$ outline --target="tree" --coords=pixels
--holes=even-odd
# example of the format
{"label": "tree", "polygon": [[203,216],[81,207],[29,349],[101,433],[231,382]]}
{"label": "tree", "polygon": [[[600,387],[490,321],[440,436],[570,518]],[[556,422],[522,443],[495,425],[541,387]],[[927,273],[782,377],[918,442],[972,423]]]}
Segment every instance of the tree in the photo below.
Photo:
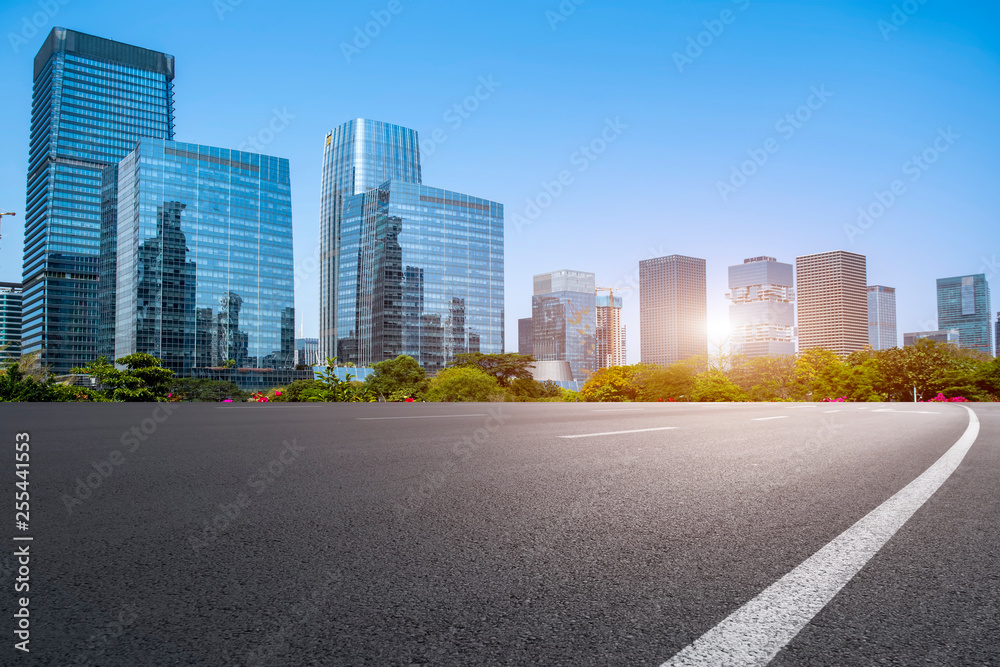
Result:
{"label": "tree", "polygon": [[501,386],[508,387],[513,380],[532,377],[529,367],[537,361],[534,356],[514,353],[496,354],[477,353],[456,354],[456,360],[448,364],[449,368],[476,368],[495,378]]}
{"label": "tree", "polygon": [[779,401],[791,399],[795,388],[796,380],[796,360],[794,355],[752,357],[738,356],[733,358],[732,367],[727,375],[752,401]]}
{"label": "tree", "polygon": [[120,371],[103,356],[83,367],[73,367],[72,373],[91,375],[97,379],[105,396],[110,400],[126,402],[150,402],[166,400],[170,381],[174,375],[173,371],[162,367],[162,360],[145,353],[134,353],[118,359],[115,363],[127,367]]}
{"label": "tree", "polygon": [[513,381],[507,391],[509,397],[519,402],[538,401],[556,399],[560,398],[560,387],[554,381],[549,381],[539,382],[531,378],[521,378]]}
{"label": "tree", "polygon": [[692,400],[699,402],[730,402],[745,401],[749,398],[720,370],[712,369],[696,376],[692,392]]}
{"label": "tree", "polygon": [[584,384],[580,391],[586,401],[591,402],[631,402],[637,400],[639,393],[639,386],[635,381],[639,366],[617,366],[600,369],[591,375]]}
{"label": "tree", "polygon": [[391,399],[413,397],[418,397],[424,393],[429,385],[424,368],[412,357],[404,355],[399,355],[395,359],[383,361],[373,365],[374,373],[368,377],[365,383],[366,387],[375,394]]}
{"label": "tree", "polygon": [[308,390],[316,387],[317,381],[314,379],[295,380],[286,387],[280,389],[282,396],[275,396],[274,401],[281,402],[304,402],[303,394]]}
{"label": "tree", "polygon": [[430,385],[426,393],[426,400],[437,402],[483,402],[502,397],[503,393],[497,378],[477,368],[469,367],[453,367],[442,370],[430,381]]}
{"label": "tree", "polygon": [[637,400],[646,401],[673,400],[690,400],[696,376],[703,367],[705,361],[703,357],[694,358],[674,363],[668,366],[662,366],[650,364],[642,364],[635,366],[636,370],[634,381],[638,386],[638,393]]}
{"label": "tree", "polygon": [[0,371],[0,402],[49,402],[57,399],[51,384],[37,380],[25,374],[19,364],[11,363],[4,370]]}
{"label": "tree", "polygon": [[353,376],[348,373],[345,380],[341,380],[336,372],[336,357],[327,359],[325,368],[319,372],[315,384],[301,392],[300,399],[305,402],[367,402],[373,399],[372,392],[362,383],[352,381]]}
{"label": "tree", "polygon": [[170,385],[169,392],[175,399],[194,402],[221,402],[225,400],[243,400],[247,398],[248,392],[243,391],[233,382],[208,379],[182,378],[173,381]]}
{"label": "tree", "polygon": [[795,362],[796,375],[794,389],[797,399],[809,401],[820,401],[825,398],[837,398],[845,396],[847,367],[837,354],[830,350],[822,348],[815,348],[801,351]]}

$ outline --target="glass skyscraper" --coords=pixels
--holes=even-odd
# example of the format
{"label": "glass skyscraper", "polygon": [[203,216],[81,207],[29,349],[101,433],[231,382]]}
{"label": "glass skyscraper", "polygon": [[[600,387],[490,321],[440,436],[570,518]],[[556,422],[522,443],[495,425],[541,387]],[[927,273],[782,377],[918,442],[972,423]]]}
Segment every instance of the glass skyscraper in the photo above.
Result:
{"label": "glass skyscraper", "polygon": [[102,211],[102,189],[106,168],[117,163],[133,150],[142,137],[174,138],[173,96],[174,58],[165,54],[57,27],[52,30],[34,59],[34,79],[25,218],[23,281],[24,287],[22,348],[24,352],[43,351],[42,361],[58,374],[68,373],[70,368],[93,360],[97,357],[99,260]]}
{"label": "glass skyscraper", "polygon": [[794,270],[791,264],[778,262],[776,258],[763,256],[744,260],[743,264],[730,266],[728,270],[730,292],[726,295],[730,298],[729,316],[731,339],[731,353],[751,357],[794,354]]}
{"label": "glass skyscraper", "polygon": [[992,311],[989,285],[984,274],[937,279],[937,288],[938,328],[942,330],[956,329],[960,332],[959,345],[963,348],[975,349],[986,354],[993,355],[993,348],[991,320]]}
{"label": "glass skyscraper", "polygon": [[598,368],[597,357],[597,307],[595,274],[587,272],[561,270],[534,276],[534,293],[532,299],[533,355],[538,361],[568,361],[575,381],[584,381]]}
{"label": "glass skyscraper", "polygon": [[898,347],[898,338],[896,320],[896,292],[895,288],[876,285],[867,287],[868,308],[869,344],[874,350],[884,350]]}
{"label": "glass skyscraper", "polygon": [[[226,149],[154,139],[144,139],[118,166],[116,238],[117,268],[114,354],[116,358],[139,351],[155,355],[179,376],[208,376],[207,370],[229,365],[239,369],[292,369],[294,358],[294,288],[289,164],[286,159]],[[286,379],[276,377],[275,386]]]}
{"label": "glass skyscraper", "polygon": [[421,184],[421,172],[418,135],[416,131],[387,123],[362,119],[356,119],[339,126],[326,135],[321,186],[320,221],[320,325],[320,359],[340,355],[337,345],[339,327],[338,316],[344,310],[337,306],[342,293],[352,289],[354,282],[340,286],[339,279],[343,274],[337,265],[340,252],[342,215],[345,199],[378,188],[390,180],[416,184]]}
{"label": "glass skyscraper", "polygon": [[428,371],[435,372],[454,360],[456,355],[471,352],[502,353],[504,345],[503,234],[503,206],[495,202],[411,182],[391,180],[374,189],[344,199],[338,246],[336,334],[338,361],[366,366],[404,354],[413,357]]}
{"label": "glass skyscraper", "polygon": [[14,283],[0,282],[0,362],[19,358],[21,346],[22,292],[20,283]]}
{"label": "glass skyscraper", "polygon": [[696,356],[708,356],[706,264],[704,259],[675,255],[663,257],[640,261],[640,334],[642,363],[667,365]]}

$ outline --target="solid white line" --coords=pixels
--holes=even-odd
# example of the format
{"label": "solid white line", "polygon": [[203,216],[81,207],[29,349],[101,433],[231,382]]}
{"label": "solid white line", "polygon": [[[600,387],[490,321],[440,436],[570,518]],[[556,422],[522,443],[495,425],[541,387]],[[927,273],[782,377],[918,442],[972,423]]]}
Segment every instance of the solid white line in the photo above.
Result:
{"label": "solid white line", "polygon": [[979,421],[972,409],[962,406],[969,414],[969,424],[964,434],[942,457],[911,483],[845,531],[789,573],[758,595],[665,663],[661,667],[701,667],[708,666],[745,667],[765,665],[801,631],[940,487],[961,463],[979,434]]}
{"label": "solid white line", "polygon": [[637,433],[645,432],[669,430],[677,429],[679,427],[657,427],[659,428],[654,428],[630,430],[619,431],[587,434],[569,435],[558,436],[561,438],[568,439],[604,436],[611,435]]}
{"label": "solid white line", "polygon": [[825,413],[836,413],[842,411],[840,410],[835,409],[833,410],[827,410],[823,412]]}
{"label": "solid white line", "polygon": [[478,417],[488,416],[484,413],[470,413],[472,414],[460,415],[427,415],[411,416],[389,417],[356,418],[356,420],[366,421],[367,420],[394,420],[417,419],[442,418],[455,418]]}
{"label": "solid white line", "polygon": [[773,417],[755,418],[751,420],[757,421],[761,421],[779,419],[789,418],[789,416],[771,416]]}

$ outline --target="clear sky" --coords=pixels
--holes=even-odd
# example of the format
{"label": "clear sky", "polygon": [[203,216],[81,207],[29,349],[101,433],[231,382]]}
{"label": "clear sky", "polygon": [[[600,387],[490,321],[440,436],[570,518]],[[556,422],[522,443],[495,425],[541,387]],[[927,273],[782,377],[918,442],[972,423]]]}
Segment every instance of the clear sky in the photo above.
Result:
{"label": "clear sky", "polygon": [[[313,261],[318,235],[319,181],[325,132],[358,116],[417,128],[424,144],[423,182],[502,202],[506,208],[506,349],[517,348],[517,318],[529,316],[533,274],[565,268],[595,272],[600,286],[634,286],[640,259],[676,253],[707,259],[710,332],[718,336],[727,323],[726,266],[764,254],[792,263],[797,255],[841,249],[867,254],[869,283],[897,287],[899,333],[936,326],[935,278],[983,272],[1000,286],[1000,127],[1000,11],[996,3],[931,0],[666,2],[662,1],[550,0],[483,3],[402,0],[273,3],[256,0],[182,0],[166,3],[71,0],[4,1],[0,10],[0,134],[0,207],[19,214],[2,220],[0,281],[19,281],[33,58],[51,27],[60,26],[174,54],[177,140],[235,148],[254,137],[263,152],[291,159],[298,315],[310,338],[318,333],[318,280]],[[638,292],[624,291],[630,363],[639,361]],[[859,207],[876,214],[858,225]],[[356,38],[366,27],[375,37]]]}

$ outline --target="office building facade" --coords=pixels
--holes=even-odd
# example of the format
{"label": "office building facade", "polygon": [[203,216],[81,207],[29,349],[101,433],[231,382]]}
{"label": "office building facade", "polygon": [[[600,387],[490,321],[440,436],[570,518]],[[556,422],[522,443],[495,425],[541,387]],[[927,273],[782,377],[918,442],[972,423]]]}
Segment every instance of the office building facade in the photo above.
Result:
{"label": "office building facade", "polygon": [[639,265],[640,299],[640,351],[642,363],[667,365],[696,356],[707,356],[707,308],[706,263],[704,259],[675,255],[640,261]]}
{"label": "office building facade", "polygon": [[798,257],[796,261],[796,287],[799,346],[800,351],[818,348],[830,349],[843,357],[868,346],[867,268],[865,256],[845,251],[834,251]]}
{"label": "office building facade", "polygon": [[595,275],[592,273],[566,270],[534,275],[534,293],[532,298],[533,356],[539,361],[568,361],[574,381],[584,381],[597,369],[596,349],[597,320]]}
{"label": "office building facade", "polygon": [[518,353],[524,355],[533,355],[533,321],[531,317],[518,319]]}
{"label": "office building facade", "polygon": [[960,332],[957,329],[945,330],[903,333],[904,342],[904,346],[914,346],[919,340],[928,339],[940,343],[945,343],[960,346]]}
{"label": "office building facade", "polygon": [[794,270],[792,264],[782,263],[771,257],[757,257],[744,260],[744,264],[729,266],[728,273],[729,318],[732,354],[751,357],[795,354],[794,333]]}
{"label": "office building facade", "polygon": [[895,288],[878,285],[867,287],[869,344],[874,350],[884,350],[898,347],[898,338],[896,322],[896,292]]}
{"label": "office building facade", "polygon": [[597,317],[596,353],[597,357],[597,368],[600,369],[626,365],[626,328],[622,323],[622,317],[623,297],[609,295],[598,295],[596,299]]}
{"label": "office building facade", "polygon": [[407,181],[391,180],[372,190],[345,198],[342,208],[337,262],[336,347],[339,362],[366,366],[404,354],[415,358],[428,372],[437,372],[462,353],[502,353],[504,349],[504,289],[503,204]]}
{"label": "office building facade", "polygon": [[21,283],[14,283],[0,282],[0,363],[18,359],[21,351],[22,290]]}
{"label": "office building facade", "polygon": [[340,357],[338,331],[344,327],[338,318],[344,310],[339,307],[339,299],[344,292],[350,293],[355,283],[342,284],[338,281],[343,274],[339,266],[343,211],[346,199],[378,188],[390,180],[406,183],[418,184],[422,183],[418,135],[416,131],[392,124],[364,119],[355,119],[336,128],[326,135],[321,182],[319,267],[320,271],[320,358]]}
{"label": "office building facade", "polygon": [[302,365],[311,367],[320,365],[319,350],[319,340],[311,338],[297,338],[295,341],[295,355],[294,364],[297,366]]}
{"label": "office building facade", "polygon": [[174,60],[170,55],[57,27],[51,31],[35,58],[25,222],[23,281],[24,288],[22,346],[24,352],[42,352],[41,361],[58,374],[68,374],[71,368],[94,360],[97,354],[99,263],[103,183],[106,169],[130,153],[142,137],[174,138],[173,94]]}
{"label": "office building facade", "polygon": [[960,333],[960,347],[975,350],[993,356],[992,324],[991,319],[992,310],[989,285],[984,274],[937,279],[937,290],[938,327],[942,330],[957,329]]}
{"label": "office building facade", "polygon": [[[254,370],[292,369],[294,357],[294,292],[290,184],[288,160],[269,156],[158,139],[143,139],[118,167],[116,294],[114,354],[117,358],[136,352],[152,353],[180,377],[213,377],[212,370],[232,366],[249,378]],[[288,378],[257,379],[276,387]]]}

